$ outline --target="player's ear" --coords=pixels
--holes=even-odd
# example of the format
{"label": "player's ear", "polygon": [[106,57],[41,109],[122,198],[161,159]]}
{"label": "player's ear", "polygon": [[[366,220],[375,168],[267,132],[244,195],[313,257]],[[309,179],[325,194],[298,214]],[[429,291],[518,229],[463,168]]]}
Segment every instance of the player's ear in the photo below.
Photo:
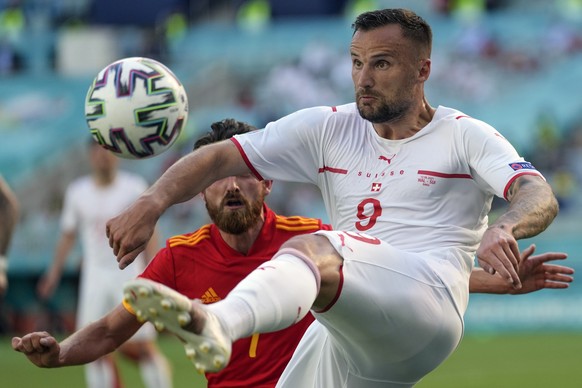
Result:
{"label": "player's ear", "polygon": [[425,59],[421,59],[420,62],[419,71],[419,75],[421,80],[424,81],[428,80],[431,70],[431,61],[430,57]]}
{"label": "player's ear", "polygon": [[264,180],[263,183],[265,190],[265,195],[268,195],[271,191],[273,183],[273,181],[271,180]]}

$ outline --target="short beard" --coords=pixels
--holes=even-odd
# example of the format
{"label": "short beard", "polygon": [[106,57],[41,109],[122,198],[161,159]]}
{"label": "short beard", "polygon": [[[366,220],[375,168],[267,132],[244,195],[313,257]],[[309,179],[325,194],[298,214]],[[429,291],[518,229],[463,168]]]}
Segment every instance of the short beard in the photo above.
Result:
{"label": "short beard", "polygon": [[357,105],[358,111],[361,117],[373,123],[383,123],[395,121],[403,117],[404,117],[405,113],[409,110],[410,104],[404,102],[400,102],[402,103],[389,105],[387,104],[382,104],[379,108],[375,109],[368,106],[362,107],[358,103]]}
{"label": "short beard", "polygon": [[[262,193],[257,200],[250,202],[241,196],[226,196],[218,207],[211,205],[206,201],[206,208],[211,219],[217,226],[221,230],[230,234],[237,235],[244,233],[257,224],[261,218],[261,213],[263,206],[264,196]],[[234,198],[243,203],[244,207],[234,211],[224,210],[226,202]]]}

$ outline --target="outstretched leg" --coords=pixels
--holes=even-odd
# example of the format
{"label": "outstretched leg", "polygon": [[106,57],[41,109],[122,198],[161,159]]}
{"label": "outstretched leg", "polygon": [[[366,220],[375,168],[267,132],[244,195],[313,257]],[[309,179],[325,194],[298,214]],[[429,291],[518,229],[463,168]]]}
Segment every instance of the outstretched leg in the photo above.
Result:
{"label": "outstretched leg", "polygon": [[138,319],[152,321],[158,330],[166,329],[175,334],[185,343],[186,353],[200,372],[215,372],[225,367],[229,359],[232,341],[258,333],[277,331],[292,325],[302,319],[312,306],[318,307],[327,305],[337,293],[341,257],[325,237],[314,235],[297,236],[286,243],[273,259],[264,263],[246,277],[229,293],[228,297],[216,303],[204,305],[197,301],[193,301],[169,288],[144,279],[137,279],[126,284],[125,291],[125,301],[134,311]]}

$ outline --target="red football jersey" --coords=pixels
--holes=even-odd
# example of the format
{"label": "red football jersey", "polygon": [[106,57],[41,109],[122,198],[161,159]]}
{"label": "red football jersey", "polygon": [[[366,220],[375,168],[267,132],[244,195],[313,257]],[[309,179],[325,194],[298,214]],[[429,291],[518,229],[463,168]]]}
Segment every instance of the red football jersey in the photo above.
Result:
{"label": "red football jersey", "polygon": [[[192,233],[172,237],[166,241],[166,247],[160,250],[140,276],[163,284],[193,299],[199,299],[204,303],[212,303],[222,299],[248,274],[265,261],[270,260],[284,242],[295,235],[310,233],[321,229],[330,230],[329,226],[324,224],[318,219],[299,217],[285,217],[276,214],[265,205],[265,223],[254,244],[246,255],[236,251],[226,244],[222,238],[217,227],[213,224],[206,225]],[[310,313],[304,319],[289,328],[275,332],[263,334],[256,334],[248,338],[240,339],[233,343],[231,359],[228,366],[219,373],[206,373],[209,388],[245,387],[261,388],[274,387],[293,353],[302,335],[314,319]]]}

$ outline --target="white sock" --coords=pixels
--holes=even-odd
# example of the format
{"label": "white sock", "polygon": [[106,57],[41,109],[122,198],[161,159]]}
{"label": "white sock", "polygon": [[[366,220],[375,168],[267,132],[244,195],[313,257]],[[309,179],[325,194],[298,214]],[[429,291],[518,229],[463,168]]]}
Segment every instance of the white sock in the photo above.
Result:
{"label": "white sock", "polygon": [[111,357],[105,357],[85,365],[84,369],[86,382],[88,388],[113,388],[118,386],[117,381],[118,377],[115,364]]}
{"label": "white sock", "polygon": [[170,367],[167,361],[163,356],[155,354],[151,357],[139,362],[139,368],[141,377],[145,387],[150,388],[172,388],[172,380]]}
{"label": "white sock", "polygon": [[314,263],[299,251],[287,248],[275,255],[273,259],[264,263],[252,272],[233,289],[226,298],[221,301],[204,306],[215,314],[232,340],[248,337],[254,333],[260,333],[276,331],[290,326],[303,318],[309,311],[319,292],[320,280],[319,270]]}

